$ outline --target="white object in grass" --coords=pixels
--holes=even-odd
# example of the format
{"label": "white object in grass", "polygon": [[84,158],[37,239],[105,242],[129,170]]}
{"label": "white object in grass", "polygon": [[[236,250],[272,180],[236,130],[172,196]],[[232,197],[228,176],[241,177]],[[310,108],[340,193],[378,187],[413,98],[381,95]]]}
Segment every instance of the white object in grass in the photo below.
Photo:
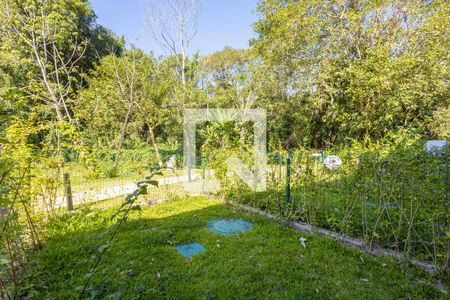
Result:
{"label": "white object in grass", "polygon": [[428,140],[425,145],[425,149],[428,153],[438,155],[442,155],[446,153],[446,147],[448,146],[448,142],[445,140]]}
{"label": "white object in grass", "polygon": [[173,155],[166,161],[167,168],[176,170],[176,157],[177,156]]}
{"label": "white object in grass", "polygon": [[324,161],[324,164],[327,168],[331,170],[331,169],[335,169],[341,166],[342,165],[342,161],[341,160],[338,156],[334,155],[330,155],[332,156],[328,156]]}
{"label": "white object in grass", "polygon": [[300,238],[299,239],[299,240],[301,244],[305,249],[306,247],[306,243],[307,239],[302,237]]}

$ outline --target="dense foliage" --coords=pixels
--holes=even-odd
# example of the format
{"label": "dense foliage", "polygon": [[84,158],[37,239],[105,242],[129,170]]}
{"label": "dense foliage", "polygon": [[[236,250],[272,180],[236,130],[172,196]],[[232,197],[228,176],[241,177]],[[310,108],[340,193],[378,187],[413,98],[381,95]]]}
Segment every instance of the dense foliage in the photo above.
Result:
{"label": "dense foliage", "polygon": [[[176,144],[182,141],[181,121],[182,107],[264,107],[269,111],[269,139],[274,148],[308,146],[323,147],[350,143],[348,139],[380,138],[400,128],[412,129],[426,136],[448,138],[448,83],[448,1],[331,1],[327,0],[303,1],[268,0],[259,2],[260,19],[255,25],[256,36],[249,51],[228,48],[204,57],[196,55],[188,59],[184,70],[186,85],[181,84],[180,71],[173,55],[160,60],[138,50],[123,51],[124,40],[96,23],[94,13],[86,1],[2,1],[1,25],[1,97],[0,114],[5,121],[0,123],[3,128],[18,118],[24,120],[37,119],[41,122],[67,121],[83,133],[84,144],[89,147],[115,149],[141,147],[147,143],[157,148],[157,141],[170,139]],[[48,132],[43,132],[33,142],[38,149]],[[133,72],[133,64],[139,67]],[[107,111],[108,106],[117,108]]]}
{"label": "dense foliage", "polygon": [[280,113],[279,108],[288,103],[288,111],[299,109],[299,115],[293,119],[285,119],[284,115],[278,118],[299,124],[303,130],[291,130],[281,139],[299,143],[306,140],[309,145],[320,146],[346,143],[348,138],[380,138],[390,131],[395,131],[401,127],[417,129],[426,134],[426,126],[437,109],[448,110],[449,101],[448,78],[448,56],[449,40],[446,30],[449,26],[448,1],[331,1],[327,0],[297,1],[267,0],[260,3],[259,10],[262,16],[255,26],[258,37],[253,43],[253,49],[263,61],[260,71],[264,85],[261,94],[270,104],[276,114]]}

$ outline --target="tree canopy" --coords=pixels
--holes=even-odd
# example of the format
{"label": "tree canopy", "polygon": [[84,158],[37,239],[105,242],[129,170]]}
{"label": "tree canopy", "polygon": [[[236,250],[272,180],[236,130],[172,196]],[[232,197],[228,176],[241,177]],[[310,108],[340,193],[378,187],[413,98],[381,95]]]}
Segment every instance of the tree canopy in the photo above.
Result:
{"label": "tree canopy", "polygon": [[[395,0],[367,1],[312,0],[306,1],[261,0],[257,8],[259,19],[254,25],[256,36],[247,50],[228,47],[206,56],[198,53],[190,57],[184,56],[181,70],[179,52],[157,58],[129,45],[125,51],[126,38],[117,36],[109,29],[97,24],[95,13],[86,0],[25,0],[15,1],[1,0],[0,35],[0,111],[2,131],[18,120],[29,120],[35,122],[67,122],[78,131],[83,144],[92,147],[122,148],[150,144],[157,147],[157,142],[182,141],[182,110],[187,107],[266,108],[268,112],[268,136],[271,146],[288,148],[301,146],[328,147],[345,144],[352,140],[377,139],[403,128],[431,137],[448,137],[449,90],[448,85],[449,62],[448,15],[448,1]],[[49,133],[45,131],[35,137],[35,142],[42,142]]]}
{"label": "tree canopy", "polygon": [[[381,138],[389,131],[404,127],[424,129],[423,125],[438,107],[448,106],[448,32],[444,29],[449,27],[448,1],[331,1],[327,0],[293,1],[268,0],[261,1],[258,8],[262,18],[254,25],[258,36],[253,42],[253,49],[262,59],[263,80],[270,82],[269,91],[263,92],[270,102],[278,101],[303,102],[300,108],[303,116],[299,121],[304,124],[304,132],[298,134],[306,137],[311,145],[344,143],[346,138]],[[278,95],[272,94],[270,90],[276,90]]]}

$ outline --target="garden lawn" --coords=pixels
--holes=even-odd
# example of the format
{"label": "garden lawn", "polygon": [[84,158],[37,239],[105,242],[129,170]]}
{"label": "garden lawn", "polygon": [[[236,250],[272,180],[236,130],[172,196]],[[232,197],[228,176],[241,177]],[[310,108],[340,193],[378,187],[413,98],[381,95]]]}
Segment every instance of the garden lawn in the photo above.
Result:
{"label": "garden lawn", "polygon": [[[328,298],[355,299],[438,298],[446,296],[429,284],[430,276],[424,272],[387,258],[375,258],[347,248],[325,237],[300,233],[260,216],[241,212],[235,208],[210,199],[197,197],[174,201],[169,201],[135,212],[123,226],[91,281],[87,296],[96,299],[112,298],[121,299],[247,299],[251,298],[290,299]],[[95,210],[84,208],[51,221],[48,230],[48,237],[42,249],[30,256],[37,273],[34,279],[36,298],[67,299],[78,298],[78,292],[94,263],[93,257],[103,240],[97,236],[111,224],[110,217],[115,209]],[[220,236],[207,230],[207,220],[223,217],[242,218],[253,222],[253,228],[248,232],[230,236]],[[182,257],[174,248],[178,245],[192,242],[200,243],[208,249],[189,260]],[[307,239],[306,248],[302,247],[299,241],[300,236]]]}

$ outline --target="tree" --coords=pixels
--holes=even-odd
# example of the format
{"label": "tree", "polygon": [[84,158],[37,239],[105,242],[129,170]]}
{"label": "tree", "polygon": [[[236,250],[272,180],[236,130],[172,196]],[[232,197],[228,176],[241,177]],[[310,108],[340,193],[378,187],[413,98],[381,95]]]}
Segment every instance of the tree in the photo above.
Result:
{"label": "tree", "polygon": [[446,106],[448,107],[443,107],[438,109],[434,112],[432,120],[429,125],[430,132],[431,132],[433,137],[443,139],[450,140],[450,107]]}
{"label": "tree", "polygon": [[2,0],[2,19],[4,19],[2,31],[3,43],[19,62],[25,66],[30,71],[27,75],[29,96],[39,98],[45,105],[53,108],[56,113],[57,120],[71,122],[72,120],[69,107],[77,81],[77,76],[79,72],[79,64],[85,53],[88,42],[85,35],[94,19],[94,15],[87,2],[79,0],[63,1],[57,1],[53,0],[41,1],[26,0],[16,1]]}
{"label": "tree", "polygon": [[186,85],[186,72],[187,50],[192,40],[195,36],[197,31],[197,22],[199,10],[199,5],[198,0],[168,0],[164,1],[154,0],[146,0],[145,6],[147,13],[146,23],[155,41],[159,43],[177,57],[179,70],[180,69],[183,85]]}
{"label": "tree", "polygon": [[427,118],[448,99],[448,86],[445,79],[448,73],[448,38],[446,33],[449,23],[446,13],[448,6],[448,1],[421,1],[417,0],[399,1],[333,1],[327,0],[295,1],[267,0],[261,2],[259,7],[262,17],[254,27],[259,36],[252,42],[254,52],[264,60],[257,77],[266,83],[266,87],[261,86],[261,97],[268,102],[282,101],[299,105],[303,117],[298,121],[304,125],[298,136],[300,142],[305,137],[310,145],[319,147],[329,144],[345,143],[347,138],[382,137],[388,132],[403,127],[414,127],[424,130]]}
{"label": "tree", "polygon": [[251,73],[250,60],[245,50],[236,50],[226,46],[222,51],[218,51],[201,59],[201,80],[200,85],[206,92],[213,101],[215,106],[219,106],[241,108],[242,104],[250,92]]}
{"label": "tree", "polygon": [[144,135],[147,143],[153,146],[159,165],[163,163],[156,138],[156,129],[160,127],[164,126],[167,132],[167,127],[173,127],[177,121],[177,113],[175,109],[176,104],[174,103],[173,96],[176,85],[175,75],[170,64],[164,61],[154,61],[153,69],[149,70],[144,74],[143,91],[144,91],[142,101],[139,102],[137,108],[137,126]]}
{"label": "tree", "polygon": [[[225,47],[224,49],[202,58],[201,63],[200,87],[205,91],[208,96],[207,106],[227,108],[235,108],[247,110],[257,105],[257,98],[253,91],[253,69],[252,58],[247,50],[237,50],[230,47]],[[223,140],[229,138],[229,136],[238,132],[240,146],[244,146],[253,125],[248,122],[244,123],[237,123],[230,127],[230,124],[225,122],[224,124],[219,124],[223,131],[229,131],[226,135],[221,138],[222,142],[220,146],[224,144]],[[219,133],[213,132],[213,128],[218,128],[218,125],[210,124],[207,129],[201,132],[207,133],[210,137]],[[210,141],[215,138],[209,138]]]}
{"label": "tree", "polygon": [[142,66],[142,62],[138,63],[136,55],[142,55],[136,50],[126,51],[122,57],[111,54],[103,58],[97,68],[92,72],[92,76],[87,78],[88,88],[82,91],[80,96],[81,101],[77,116],[80,118],[80,122],[89,128],[93,134],[92,138],[95,138],[96,133],[100,133],[99,136],[106,138],[106,142],[112,141],[116,150],[114,168],[117,169],[124,140],[127,133],[128,127],[136,108],[136,104],[142,94],[137,68]]}
{"label": "tree", "polygon": [[89,144],[93,147],[112,146],[116,149],[114,166],[115,170],[119,163],[121,153],[127,136],[133,136],[137,139],[141,137],[154,147],[158,160],[161,161],[155,137],[155,129],[171,116],[171,112],[166,109],[174,80],[174,76],[167,72],[168,67],[155,61],[152,57],[134,48],[118,56],[111,54],[103,58],[100,63],[87,79],[88,87],[81,92],[80,96],[81,102],[76,114],[85,130],[86,137],[90,139]]}
{"label": "tree", "polygon": [[[71,108],[76,97],[76,93],[82,84],[81,73],[86,72],[103,56],[110,50],[121,52],[124,44],[113,33],[102,27],[95,24],[95,16],[87,1],[81,0],[69,0],[65,1],[51,0],[0,0],[0,40],[3,46],[0,50],[0,56],[2,60],[3,69],[10,78],[9,92],[4,98],[12,103],[16,102],[19,95],[22,103],[28,102],[27,111],[33,110],[40,113],[46,118],[51,118],[55,116],[58,121],[65,121],[72,123],[72,115]],[[11,94],[12,88],[16,88],[16,94]]]}

